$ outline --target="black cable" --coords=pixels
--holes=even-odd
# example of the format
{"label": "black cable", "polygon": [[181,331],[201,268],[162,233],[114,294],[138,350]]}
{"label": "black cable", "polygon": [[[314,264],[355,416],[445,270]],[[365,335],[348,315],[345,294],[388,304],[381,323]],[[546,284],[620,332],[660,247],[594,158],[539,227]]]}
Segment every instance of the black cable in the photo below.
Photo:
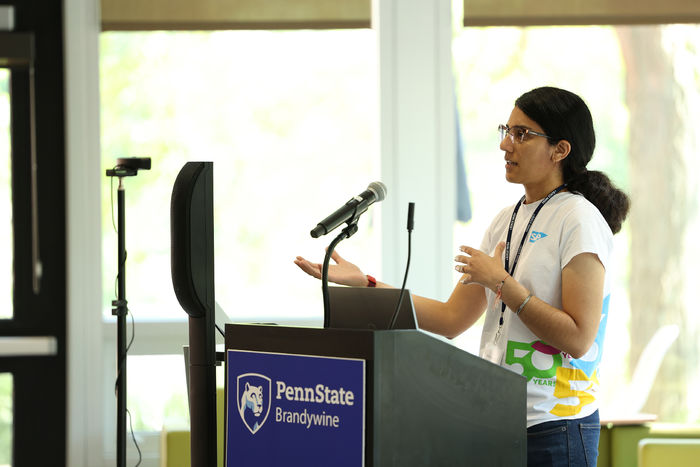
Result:
{"label": "black cable", "polygon": [[[114,190],[113,186],[114,176],[113,176],[111,177],[110,178],[110,196],[111,212],[111,216],[113,228],[115,232],[116,233],[117,233],[117,229],[116,224],[114,218],[114,209],[113,194]],[[112,170],[116,169],[116,165]]]}
{"label": "black cable", "polygon": [[[114,293],[118,298],[118,288],[119,282],[118,284],[119,279],[119,275],[118,273],[115,277],[114,284]],[[124,254],[124,265],[126,262],[126,260],[128,256],[128,253],[125,249]]]}
{"label": "black cable", "polygon": [[215,322],[215,326],[216,328],[223,337],[225,337],[225,334],[217,324]]}
{"label": "black cable", "polygon": [[132,420],[130,412],[127,407],[126,411],[129,417],[129,423],[131,434],[133,441],[138,453],[139,457],[139,459],[135,467],[137,467],[141,464],[142,460],[142,454],[135,437],[133,428],[132,424]]}
{"label": "black cable", "polygon": [[396,323],[399,313],[402,302],[405,292],[405,288],[407,280],[408,273],[410,265],[411,253],[411,232],[409,229],[408,234],[408,257],[403,281],[399,297],[396,308],[393,315],[388,329],[393,329]]}
{"label": "black cable", "polygon": [[[125,355],[124,358],[120,359],[118,366],[117,372],[117,376],[115,384],[115,393],[117,392],[119,379],[121,375],[122,366],[125,359],[126,359],[127,355]],[[135,324],[133,314],[131,314],[132,330],[132,334],[129,343],[126,348],[125,353],[126,354],[130,348],[134,340],[135,334]]]}
{"label": "black cable", "polygon": [[130,315],[131,319],[132,327],[132,334],[129,342],[126,348],[125,353],[129,353],[128,352],[134,340],[135,336],[135,322],[134,318],[133,313],[130,313],[130,311],[127,307],[127,314]]}
{"label": "black cable", "polygon": [[[130,412],[127,407],[126,411],[129,417],[129,423],[132,439],[137,450],[139,455],[139,460],[135,467],[139,466],[142,460],[141,450],[140,449],[134,433],[132,424]],[[133,314],[128,312],[128,309],[126,313],[131,315],[132,330],[132,334],[129,343],[126,348],[125,353],[129,353],[128,352],[131,346],[134,341],[135,335],[135,322]],[[118,366],[117,377],[115,383],[115,394],[117,393],[121,372],[123,361],[126,357],[126,354],[123,359],[121,359]]]}
{"label": "black cable", "polygon": [[414,227],[414,219],[415,203],[410,202],[408,206],[407,224],[408,240],[408,255],[404,277],[397,305],[389,325],[388,329],[393,329],[396,323],[402,302],[405,291],[405,289],[411,258],[411,234]]}

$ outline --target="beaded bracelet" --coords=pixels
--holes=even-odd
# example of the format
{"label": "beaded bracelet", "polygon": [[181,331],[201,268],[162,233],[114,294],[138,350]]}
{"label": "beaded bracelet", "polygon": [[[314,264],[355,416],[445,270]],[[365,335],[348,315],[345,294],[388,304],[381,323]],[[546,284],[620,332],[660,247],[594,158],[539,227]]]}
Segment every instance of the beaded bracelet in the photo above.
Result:
{"label": "beaded bracelet", "polygon": [[504,285],[505,281],[509,276],[509,274],[507,274],[500,282],[497,286],[496,289],[496,301],[500,300],[502,295],[502,288]]}

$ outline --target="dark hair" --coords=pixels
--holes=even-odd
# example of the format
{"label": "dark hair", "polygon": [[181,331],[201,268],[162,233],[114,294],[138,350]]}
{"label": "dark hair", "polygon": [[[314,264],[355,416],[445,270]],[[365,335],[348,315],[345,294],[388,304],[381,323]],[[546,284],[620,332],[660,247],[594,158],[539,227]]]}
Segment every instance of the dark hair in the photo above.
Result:
{"label": "dark hair", "polygon": [[552,87],[541,87],[525,93],[516,100],[515,105],[529,117],[540,125],[546,134],[550,136],[549,142],[553,145],[562,140],[568,141],[572,147],[568,156],[562,160],[563,179],[570,191],[580,193],[597,207],[614,233],[618,233],[629,210],[629,200],[625,193],[614,186],[606,174],[598,171],[589,171],[586,167],[592,157],[595,147],[595,135],[591,114],[585,102],[577,95],[568,91]]}

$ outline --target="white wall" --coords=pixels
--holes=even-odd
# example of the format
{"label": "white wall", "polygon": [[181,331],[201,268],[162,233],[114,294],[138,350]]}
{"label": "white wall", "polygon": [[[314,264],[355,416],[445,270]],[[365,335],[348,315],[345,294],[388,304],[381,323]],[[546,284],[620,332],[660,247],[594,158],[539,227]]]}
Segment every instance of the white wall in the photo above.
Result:
{"label": "white wall", "polygon": [[100,173],[99,78],[98,60],[99,30],[99,0],[64,0],[65,101],[66,111],[67,260],[68,264],[67,317],[67,366],[68,370],[67,413],[67,466],[101,466],[103,454],[101,372],[102,360],[101,225],[100,203],[102,174]]}
{"label": "white wall", "polygon": [[451,45],[452,41],[451,4],[450,0],[375,0],[373,7],[373,27],[378,31],[380,66],[380,109],[382,178],[388,189],[388,195],[382,206],[382,246],[384,281],[399,287],[403,279],[407,255],[406,219],[408,202],[415,202],[415,228],[412,239],[412,257],[407,286],[414,292],[445,301],[452,289],[452,259],[455,253],[452,247],[452,228],[456,214],[456,127]]}

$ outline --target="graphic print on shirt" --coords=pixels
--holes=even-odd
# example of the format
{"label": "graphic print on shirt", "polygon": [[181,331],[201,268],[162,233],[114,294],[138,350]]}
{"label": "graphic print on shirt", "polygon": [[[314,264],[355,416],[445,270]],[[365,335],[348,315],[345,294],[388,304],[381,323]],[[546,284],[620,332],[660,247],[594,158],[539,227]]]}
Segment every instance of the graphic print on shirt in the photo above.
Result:
{"label": "graphic print on shirt", "polygon": [[583,407],[593,402],[595,398],[590,392],[594,389],[594,385],[599,386],[597,374],[597,369],[590,380],[582,370],[575,368],[558,367],[556,374],[556,386],[554,392],[554,398],[563,399],[578,398],[578,404],[573,405],[560,403],[556,404],[549,412],[559,417],[572,416],[580,413]]}
{"label": "graphic print on shirt", "polygon": [[594,343],[586,354],[582,357],[578,359],[572,359],[570,362],[573,367],[580,369],[590,378],[600,362],[602,357],[603,345],[608,315],[609,304],[610,300],[610,295],[608,295],[604,298],[599,328]]}
{"label": "graphic print on shirt", "polygon": [[[595,398],[592,393],[599,384],[597,368],[602,356],[602,343],[606,328],[610,298],[609,294],[603,301],[600,325],[594,343],[589,351],[582,357],[578,359],[572,359],[570,355],[540,340],[529,342],[508,341],[505,358],[505,364],[510,365],[519,365],[522,369],[521,375],[527,378],[528,384],[533,384],[539,387],[554,387],[552,395],[563,402],[554,405],[549,412],[557,417],[573,416],[581,412],[583,407],[593,402]],[[563,366],[564,357],[571,367]]]}
{"label": "graphic print on shirt", "polygon": [[[533,378],[544,379],[553,378],[556,374],[556,369],[562,365],[562,356],[559,350],[546,344],[542,340],[537,340],[529,343],[525,343],[509,340],[507,346],[505,360],[506,365],[514,365],[519,364],[522,368],[522,376],[526,377],[529,383]],[[554,386],[554,381],[551,384],[543,383],[549,385]]]}
{"label": "graphic print on shirt", "polygon": [[[595,398],[590,392],[598,382],[597,372],[595,368],[591,378],[581,369],[562,367],[564,353],[540,340],[528,343],[513,341],[508,341],[505,359],[506,365],[520,365],[522,369],[522,376],[526,377],[529,384],[553,388],[553,397],[569,403],[557,403],[549,412],[560,417],[575,415],[579,413],[583,407],[593,402]],[[575,400],[579,403],[572,404]]]}

